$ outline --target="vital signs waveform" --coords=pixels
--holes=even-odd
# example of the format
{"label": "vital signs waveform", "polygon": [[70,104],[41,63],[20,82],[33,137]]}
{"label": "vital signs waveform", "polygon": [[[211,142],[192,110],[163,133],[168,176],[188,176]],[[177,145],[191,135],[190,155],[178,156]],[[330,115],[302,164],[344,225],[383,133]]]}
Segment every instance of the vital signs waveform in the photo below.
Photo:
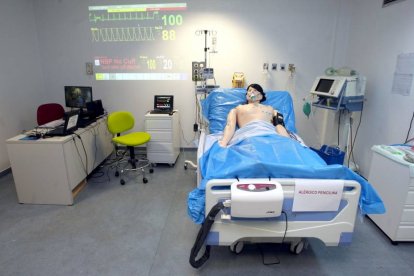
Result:
{"label": "vital signs waveform", "polygon": [[113,13],[89,13],[89,22],[94,23],[102,22],[115,21],[134,21],[155,20],[159,20],[159,14],[158,10],[153,12],[135,12]]}
{"label": "vital signs waveform", "polygon": [[157,32],[155,27],[123,27],[121,28],[91,28],[92,41],[97,42],[129,42],[150,41],[154,41],[155,37],[154,32]]}

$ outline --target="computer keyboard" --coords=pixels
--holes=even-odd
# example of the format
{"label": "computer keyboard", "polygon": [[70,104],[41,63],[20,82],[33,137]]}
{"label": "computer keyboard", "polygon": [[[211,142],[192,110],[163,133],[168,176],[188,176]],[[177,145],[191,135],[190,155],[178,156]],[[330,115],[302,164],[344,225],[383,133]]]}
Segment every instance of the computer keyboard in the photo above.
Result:
{"label": "computer keyboard", "polygon": [[57,119],[59,120],[55,120],[50,122],[43,125],[38,126],[41,128],[55,128],[64,124],[64,119]]}
{"label": "computer keyboard", "polygon": [[172,111],[158,110],[153,110],[149,113],[152,114],[168,114],[172,113]]}

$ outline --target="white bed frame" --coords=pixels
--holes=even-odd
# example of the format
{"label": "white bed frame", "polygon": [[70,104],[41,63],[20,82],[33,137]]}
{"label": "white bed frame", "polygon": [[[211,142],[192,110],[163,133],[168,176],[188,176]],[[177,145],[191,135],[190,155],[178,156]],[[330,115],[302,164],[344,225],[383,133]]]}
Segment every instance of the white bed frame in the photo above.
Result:
{"label": "white bed frame", "polygon": [[[344,189],[340,206],[343,206],[336,212],[307,212],[295,213],[290,210],[284,210],[288,214],[286,231],[286,219],[283,213],[278,219],[256,220],[234,220],[226,218],[230,216],[220,216],[225,212],[220,212],[216,217],[206,241],[207,245],[230,246],[230,250],[239,253],[242,249],[244,243],[291,243],[290,250],[294,253],[299,254],[306,245],[304,238],[316,238],[320,240],[327,246],[347,245],[351,243],[358,207],[361,190],[361,186],[358,182],[351,180],[344,180]],[[206,195],[205,214],[207,216],[212,207],[220,201],[223,201],[231,198],[230,185],[238,180],[236,179],[212,179],[206,184],[205,195]],[[272,178],[272,180],[277,181],[282,185],[284,193],[284,202],[293,200],[296,179],[290,179],[286,178],[280,179]],[[207,133],[203,129],[200,134],[199,144],[197,154],[197,160],[201,157],[205,150]],[[197,187],[199,187],[202,179],[199,167],[197,170]],[[255,182],[269,179],[259,179],[238,179],[241,181],[251,181]],[[318,220],[318,218],[325,215],[324,219]],[[329,219],[326,219],[326,213],[329,213]]]}
{"label": "white bed frame", "polygon": [[[326,246],[334,246],[350,244],[354,228],[360,194],[360,184],[355,181],[345,180],[344,185],[344,191],[342,195],[341,206],[338,212],[329,212],[328,218],[320,219],[320,217],[326,215],[328,212],[307,212],[295,213],[290,210],[283,210],[288,213],[287,224],[283,213],[278,219],[256,220],[237,220],[227,219],[219,213],[216,217],[206,242],[209,245],[230,246],[231,251],[240,251],[243,247],[237,246],[241,242],[251,242],[255,243],[264,242],[272,242],[276,243],[287,242],[291,242],[291,251],[298,254],[303,249],[304,243],[303,238],[316,238],[322,241]],[[207,215],[212,207],[218,202],[230,199],[230,186],[237,179],[215,179],[208,182],[206,188],[206,197],[205,214]],[[295,184],[296,179],[271,179],[277,181],[282,184],[284,195],[284,202],[293,200]],[[240,179],[240,181],[262,181],[268,179]]]}

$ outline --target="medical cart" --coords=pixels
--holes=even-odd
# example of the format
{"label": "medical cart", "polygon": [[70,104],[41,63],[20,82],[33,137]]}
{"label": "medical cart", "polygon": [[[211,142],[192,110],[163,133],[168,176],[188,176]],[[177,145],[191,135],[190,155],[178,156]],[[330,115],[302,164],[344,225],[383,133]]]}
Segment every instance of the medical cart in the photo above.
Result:
{"label": "medical cart", "polygon": [[162,163],[166,163],[172,166],[174,165],[180,152],[179,118],[179,111],[175,109],[173,114],[155,114],[147,113],[145,116],[145,131],[151,135],[151,140],[147,144],[147,157],[152,164]]}
{"label": "medical cart", "polygon": [[411,147],[399,146],[376,145],[372,147],[373,155],[368,180],[374,187],[384,202],[386,210],[386,214],[376,215],[368,215],[372,220],[389,238],[394,245],[401,241],[414,241],[414,164],[411,159],[410,155],[414,156],[414,151],[409,148]]}

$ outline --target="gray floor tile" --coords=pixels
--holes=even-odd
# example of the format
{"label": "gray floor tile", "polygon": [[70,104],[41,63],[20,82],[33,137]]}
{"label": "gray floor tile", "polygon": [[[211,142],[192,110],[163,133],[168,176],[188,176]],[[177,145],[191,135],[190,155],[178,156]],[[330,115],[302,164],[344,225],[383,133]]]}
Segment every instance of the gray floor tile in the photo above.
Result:
{"label": "gray floor tile", "polygon": [[[284,275],[382,275],[411,275],[414,268],[414,243],[401,243],[397,246],[392,245],[380,230],[367,218],[358,218],[352,244],[346,247],[326,247],[321,241],[310,239],[308,248],[299,255],[294,255],[289,252],[289,246],[285,244],[247,244],[241,254],[235,255],[226,247],[212,247],[211,257],[203,267],[197,270],[191,267],[188,261],[191,247],[199,229],[188,217],[186,203],[188,192],[195,188],[196,176],[194,169],[183,170],[184,159],[195,160],[195,152],[186,152],[181,154],[175,166],[157,165],[154,174],[148,174],[149,183],[143,184],[142,177],[131,179],[122,187],[112,173],[105,168],[90,178],[86,187],[77,197],[73,206],[38,205],[18,204],[12,174],[0,176],[0,259],[1,275],[189,275],[274,275],[280,273]],[[263,262],[279,263],[265,266]]]}

